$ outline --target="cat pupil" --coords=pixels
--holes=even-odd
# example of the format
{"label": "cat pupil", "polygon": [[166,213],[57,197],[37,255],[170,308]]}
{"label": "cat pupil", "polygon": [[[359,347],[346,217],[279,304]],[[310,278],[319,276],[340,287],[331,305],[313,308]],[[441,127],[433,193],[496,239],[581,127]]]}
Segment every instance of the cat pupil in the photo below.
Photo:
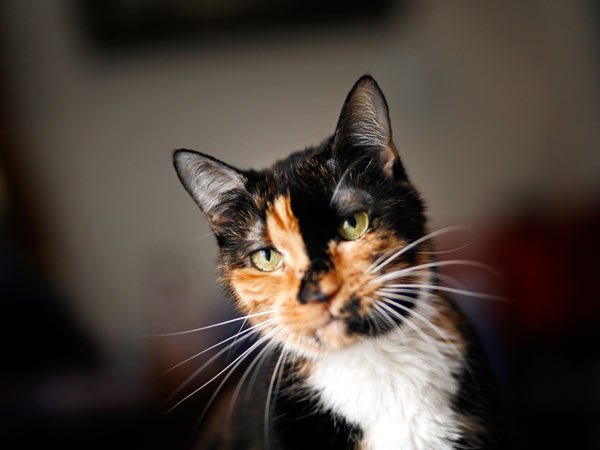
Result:
{"label": "cat pupil", "polygon": [[271,255],[272,251],[270,250],[263,250],[264,255],[266,260],[269,262],[271,261]]}
{"label": "cat pupil", "polygon": [[351,228],[356,228],[357,224],[356,216],[349,217],[351,218],[346,219]]}

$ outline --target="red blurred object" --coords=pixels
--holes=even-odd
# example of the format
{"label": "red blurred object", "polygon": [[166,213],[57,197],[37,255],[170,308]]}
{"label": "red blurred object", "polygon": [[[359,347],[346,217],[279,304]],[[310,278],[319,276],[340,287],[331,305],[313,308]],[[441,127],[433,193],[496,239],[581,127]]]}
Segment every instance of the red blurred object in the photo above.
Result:
{"label": "red blurred object", "polygon": [[486,259],[504,275],[503,288],[509,300],[502,316],[502,327],[509,338],[538,340],[557,336],[576,335],[595,329],[600,312],[600,304],[595,284],[596,278],[597,259],[600,254],[600,207],[580,210],[548,214],[530,214],[523,216],[495,235],[489,246]]}

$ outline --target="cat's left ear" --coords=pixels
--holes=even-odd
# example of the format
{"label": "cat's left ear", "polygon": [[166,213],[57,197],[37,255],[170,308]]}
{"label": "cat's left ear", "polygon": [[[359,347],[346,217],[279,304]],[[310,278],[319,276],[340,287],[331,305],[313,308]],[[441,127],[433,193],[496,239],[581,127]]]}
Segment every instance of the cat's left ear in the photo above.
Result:
{"label": "cat's left ear", "polygon": [[245,196],[247,192],[245,185],[246,178],[242,172],[210,156],[190,150],[181,149],[175,151],[173,155],[173,162],[179,178],[184,186],[203,212],[207,215],[211,227],[217,236],[221,235],[223,231],[223,226],[229,215],[232,200]]}
{"label": "cat's left ear", "polygon": [[375,80],[370,75],[365,75],[357,81],[345,100],[337,125],[332,149],[341,159],[351,163],[367,155],[376,154],[383,172],[389,177],[398,178],[404,177],[404,171],[400,162],[399,156],[392,140],[392,134],[387,102],[381,90]]}

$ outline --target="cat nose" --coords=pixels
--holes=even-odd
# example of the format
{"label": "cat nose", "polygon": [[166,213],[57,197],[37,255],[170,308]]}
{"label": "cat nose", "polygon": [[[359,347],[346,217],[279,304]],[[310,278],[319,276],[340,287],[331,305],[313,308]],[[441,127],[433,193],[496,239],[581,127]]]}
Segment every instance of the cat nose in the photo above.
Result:
{"label": "cat nose", "polygon": [[305,284],[301,289],[298,296],[300,303],[325,303],[328,299],[327,295],[321,291],[317,286],[309,284]]}
{"label": "cat nose", "polygon": [[305,304],[308,303],[324,303],[330,301],[338,292],[341,286],[340,280],[336,273],[332,271],[317,279],[314,277],[305,278],[302,283],[298,296],[300,302]]}

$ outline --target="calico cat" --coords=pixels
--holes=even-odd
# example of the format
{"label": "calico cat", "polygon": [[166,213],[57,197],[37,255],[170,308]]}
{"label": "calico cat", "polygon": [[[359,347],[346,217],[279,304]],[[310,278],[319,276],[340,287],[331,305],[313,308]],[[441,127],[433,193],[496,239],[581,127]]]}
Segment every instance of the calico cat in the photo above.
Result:
{"label": "calico cat", "polygon": [[472,327],[450,299],[444,297],[430,238],[436,234],[428,234],[423,202],[408,178],[392,139],[387,103],[377,83],[369,76],[362,76],[352,88],[343,105],[335,133],[319,146],[295,153],[265,170],[240,170],[201,153],[188,150],[175,150],[173,162],[181,182],[207,217],[219,245],[219,280],[253,326],[258,339],[245,353],[271,352],[272,363],[267,368],[260,401],[267,427],[256,427],[256,436],[250,436],[245,428],[243,441],[232,444],[238,448],[307,449],[494,449],[496,402],[486,361]]}

